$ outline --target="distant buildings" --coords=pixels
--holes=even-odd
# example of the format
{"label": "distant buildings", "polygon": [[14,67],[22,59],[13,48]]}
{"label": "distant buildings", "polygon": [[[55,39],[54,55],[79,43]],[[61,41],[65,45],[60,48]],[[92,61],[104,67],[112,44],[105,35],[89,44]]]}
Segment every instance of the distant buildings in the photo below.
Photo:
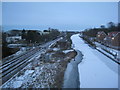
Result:
{"label": "distant buildings", "polygon": [[102,32],[98,32],[96,36],[97,37],[97,41],[105,45],[116,49],[120,49],[120,32],[109,32],[107,35],[105,32],[101,31]]}
{"label": "distant buildings", "polygon": [[114,37],[113,36],[111,42],[112,46],[116,46],[120,47],[120,32],[119,32],[117,33],[116,33]]}
{"label": "distant buildings", "polygon": [[50,33],[50,31],[46,30],[42,31],[39,31],[40,35],[45,35]]}
{"label": "distant buildings", "polygon": [[8,36],[10,37],[6,37],[6,41],[9,43],[18,41],[22,39],[22,37],[20,36]]}
{"label": "distant buildings", "polygon": [[104,38],[107,36],[105,32],[101,31],[97,33],[97,40],[102,43],[104,43]]}

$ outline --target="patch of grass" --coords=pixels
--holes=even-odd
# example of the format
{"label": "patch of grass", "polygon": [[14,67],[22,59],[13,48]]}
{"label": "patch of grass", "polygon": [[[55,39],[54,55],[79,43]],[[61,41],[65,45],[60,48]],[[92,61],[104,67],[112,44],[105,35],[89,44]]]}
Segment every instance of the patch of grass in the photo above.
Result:
{"label": "patch of grass", "polygon": [[64,57],[64,60],[61,60],[58,67],[57,74],[55,76],[55,80],[54,85],[55,89],[57,87],[58,88],[62,88],[62,87],[64,80],[64,75],[68,62],[71,62],[69,61],[77,55],[77,52],[76,51],[72,51],[68,53],[67,52],[66,57],[70,57],[66,60]]}
{"label": "patch of grass", "polygon": [[64,58],[66,56],[65,53],[62,52],[62,51],[58,51],[51,56],[56,57],[63,57]]}
{"label": "patch of grass", "polygon": [[70,60],[71,59],[74,58],[77,54],[78,53],[74,50],[75,51],[72,51],[66,54],[68,55],[65,56],[68,56]]}
{"label": "patch of grass", "polygon": [[53,87],[56,88],[62,88],[63,83],[64,79],[64,73],[66,69],[67,65],[68,62],[64,60],[65,61],[61,61],[58,66],[57,71],[57,72],[54,78],[54,82]]}
{"label": "patch of grass", "polygon": [[49,49],[45,52],[47,53],[51,53],[55,51],[51,49],[50,49]]}

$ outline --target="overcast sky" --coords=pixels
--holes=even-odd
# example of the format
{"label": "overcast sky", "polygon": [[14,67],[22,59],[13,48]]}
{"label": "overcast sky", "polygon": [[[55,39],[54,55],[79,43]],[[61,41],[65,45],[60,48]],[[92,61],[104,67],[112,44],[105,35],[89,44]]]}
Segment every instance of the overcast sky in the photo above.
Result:
{"label": "overcast sky", "polygon": [[116,2],[55,2],[15,2],[3,2],[2,7],[2,22],[3,26],[9,26],[9,29],[16,29],[14,28],[20,29],[24,29],[22,28],[29,29],[45,29],[49,27],[56,28],[63,30],[82,30],[87,28],[98,27],[103,24],[104,25],[111,21],[117,23],[118,21],[118,3]]}

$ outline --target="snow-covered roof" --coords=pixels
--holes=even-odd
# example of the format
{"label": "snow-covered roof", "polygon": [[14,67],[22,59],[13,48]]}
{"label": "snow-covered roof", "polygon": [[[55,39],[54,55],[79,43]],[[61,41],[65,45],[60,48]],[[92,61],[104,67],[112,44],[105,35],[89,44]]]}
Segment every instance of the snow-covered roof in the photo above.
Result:
{"label": "snow-covered roof", "polygon": [[120,33],[120,32],[110,32],[108,33],[108,37],[114,37],[119,33]]}
{"label": "snow-covered roof", "polygon": [[101,35],[102,34],[106,35],[107,34],[103,31],[99,31],[97,34]]}

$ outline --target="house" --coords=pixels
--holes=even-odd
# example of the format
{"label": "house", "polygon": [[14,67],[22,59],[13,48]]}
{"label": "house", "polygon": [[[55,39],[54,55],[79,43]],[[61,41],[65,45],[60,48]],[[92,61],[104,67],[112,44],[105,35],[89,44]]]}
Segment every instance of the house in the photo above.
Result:
{"label": "house", "polygon": [[107,36],[105,32],[103,31],[99,31],[101,32],[98,32],[96,37],[97,37],[98,42],[104,43],[104,38]]}
{"label": "house", "polygon": [[107,46],[111,46],[112,38],[119,32],[109,32],[108,34],[104,39],[105,43]]}
{"label": "house", "polygon": [[43,30],[45,31],[39,31],[40,36],[41,35],[45,35],[51,33],[47,30]]}
{"label": "house", "polygon": [[117,47],[120,48],[120,32],[117,32],[111,39],[111,44],[113,47]]}
{"label": "house", "polygon": [[104,39],[104,45],[109,46],[109,47],[117,49],[120,48],[120,32],[109,32],[108,34]]}
{"label": "house", "polygon": [[22,37],[20,36],[9,36],[11,37],[6,37],[6,41],[9,43],[18,41],[22,39]]}

